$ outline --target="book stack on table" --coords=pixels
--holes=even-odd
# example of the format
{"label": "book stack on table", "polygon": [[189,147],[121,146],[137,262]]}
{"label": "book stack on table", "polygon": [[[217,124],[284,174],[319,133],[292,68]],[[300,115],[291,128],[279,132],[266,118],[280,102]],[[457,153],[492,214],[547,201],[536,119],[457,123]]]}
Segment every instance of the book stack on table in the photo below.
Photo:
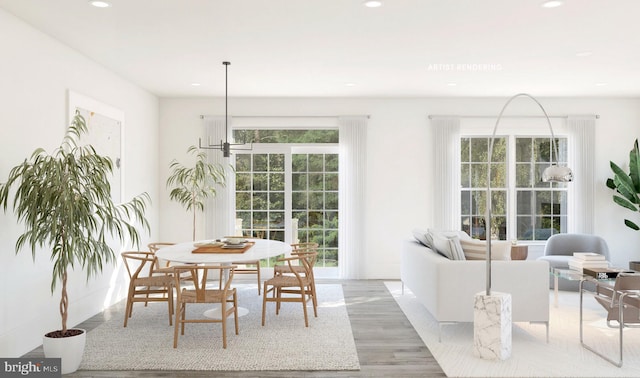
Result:
{"label": "book stack on table", "polygon": [[605,260],[605,256],[596,253],[588,252],[573,252],[573,257],[569,259],[569,267],[571,270],[575,270],[583,274],[584,269],[605,269],[609,267],[609,262]]}
{"label": "book stack on table", "polygon": [[627,273],[631,274],[635,272],[619,268],[585,268],[583,269],[583,273],[597,279],[614,279],[621,273]]}

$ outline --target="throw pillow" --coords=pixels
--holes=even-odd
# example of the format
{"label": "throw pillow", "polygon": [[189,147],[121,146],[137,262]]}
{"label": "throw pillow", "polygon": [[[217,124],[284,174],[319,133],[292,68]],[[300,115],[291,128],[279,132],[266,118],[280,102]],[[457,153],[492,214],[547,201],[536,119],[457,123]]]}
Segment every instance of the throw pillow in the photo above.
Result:
{"label": "throw pillow", "polygon": [[472,239],[465,231],[453,230],[445,230],[431,229],[432,228],[428,229],[426,233],[428,239],[430,234],[436,234],[443,235],[448,237],[457,236],[461,239],[468,239],[468,240]]}
{"label": "throw pillow", "polygon": [[434,232],[430,232],[429,235],[432,242],[433,249],[440,254],[452,260],[465,260],[464,252],[460,244],[460,239],[457,235],[449,236],[445,234],[441,233]]}
{"label": "throw pillow", "polygon": [[431,246],[426,237],[427,231],[421,229],[417,229],[417,228],[412,230],[413,237],[419,242],[425,246],[431,248]]}
{"label": "throw pillow", "polygon": [[[460,244],[464,252],[465,258],[468,260],[486,260],[486,241],[474,239],[467,240],[465,239],[461,239]],[[492,260],[511,260],[511,242],[494,240],[491,245],[492,247]]]}

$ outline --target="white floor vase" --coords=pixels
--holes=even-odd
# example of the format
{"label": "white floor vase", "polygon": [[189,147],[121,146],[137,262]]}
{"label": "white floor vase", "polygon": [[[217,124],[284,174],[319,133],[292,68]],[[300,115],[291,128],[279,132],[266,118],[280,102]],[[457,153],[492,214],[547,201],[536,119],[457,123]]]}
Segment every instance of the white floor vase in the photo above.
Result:
{"label": "white floor vase", "polygon": [[86,332],[84,329],[81,334],[74,336],[61,338],[43,337],[43,349],[46,358],[61,358],[61,370],[62,374],[68,374],[76,371],[79,367],[83,357],[86,340]]}

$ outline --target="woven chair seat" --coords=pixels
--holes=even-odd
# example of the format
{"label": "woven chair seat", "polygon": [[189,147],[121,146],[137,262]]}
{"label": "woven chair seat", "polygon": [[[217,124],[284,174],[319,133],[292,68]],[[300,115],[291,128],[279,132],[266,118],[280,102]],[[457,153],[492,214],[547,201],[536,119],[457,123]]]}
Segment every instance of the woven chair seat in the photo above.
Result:
{"label": "woven chair seat", "polygon": [[[280,287],[300,287],[300,282],[296,276],[277,276],[266,281],[267,285],[271,286]],[[300,277],[303,285],[307,286],[311,284],[311,279],[308,277]]]}
{"label": "woven chair seat", "polygon": [[[217,290],[206,290],[202,293],[196,293],[195,291],[183,289],[181,293],[181,302],[188,303],[218,303],[222,302],[223,296],[225,295],[223,291]],[[236,289],[234,288],[228,290],[226,294],[227,298],[231,297],[236,293]]]}
{"label": "woven chair seat", "polygon": [[292,271],[295,271],[300,274],[304,274],[305,270],[304,266],[293,266],[289,267],[288,265],[275,265],[274,267],[274,271],[275,275],[280,275],[289,273],[289,274],[294,272]]}
{"label": "woven chair seat", "polygon": [[173,284],[173,276],[165,276],[159,275],[161,276],[140,277],[135,280],[137,286],[142,286],[161,287],[159,286],[165,287]]}

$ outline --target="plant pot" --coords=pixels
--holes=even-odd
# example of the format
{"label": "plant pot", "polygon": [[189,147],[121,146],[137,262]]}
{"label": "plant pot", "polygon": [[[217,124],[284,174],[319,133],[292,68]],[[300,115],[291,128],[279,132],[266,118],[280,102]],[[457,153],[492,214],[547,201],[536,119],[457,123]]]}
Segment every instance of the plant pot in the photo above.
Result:
{"label": "plant pot", "polygon": [[86,331],[82,329],[76,329],[79,331],[83,331],[80,334],[68,337],[50,337],[46,335],[43,338],[43,349],[46,358],[61,358],[61,373],[66,374],[74,372],[79,368],[83,356],[86,339]]}
{"label": "plant pot", "polygon": [[640,261],[630,261],[629,264],[629,269],[638,272],[640,272]]}

